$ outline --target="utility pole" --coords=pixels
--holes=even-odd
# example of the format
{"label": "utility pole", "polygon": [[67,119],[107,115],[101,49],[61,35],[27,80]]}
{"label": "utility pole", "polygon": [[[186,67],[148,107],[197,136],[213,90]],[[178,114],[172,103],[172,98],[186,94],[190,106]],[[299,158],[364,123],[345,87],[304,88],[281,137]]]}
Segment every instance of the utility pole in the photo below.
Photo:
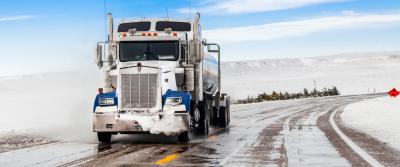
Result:
{"label": "utility pole", "polygon": [[316,80],[314,80],[314,89],[317,90],[317,87]]}

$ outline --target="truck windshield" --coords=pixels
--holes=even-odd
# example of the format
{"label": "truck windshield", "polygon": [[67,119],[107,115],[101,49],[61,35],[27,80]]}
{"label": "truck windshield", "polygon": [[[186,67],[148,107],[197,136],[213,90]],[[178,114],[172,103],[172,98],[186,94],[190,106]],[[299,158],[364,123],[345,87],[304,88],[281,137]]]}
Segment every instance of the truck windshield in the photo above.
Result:
{"label": "truck windshield", "polygon": [[132,42],[121,42],[119,46],[120,57],[120,61],[124,62],[127,61],[140,61],[157,60],[174,61],[178,60],[179,52],[179,45],[178,41],[136,41]]}

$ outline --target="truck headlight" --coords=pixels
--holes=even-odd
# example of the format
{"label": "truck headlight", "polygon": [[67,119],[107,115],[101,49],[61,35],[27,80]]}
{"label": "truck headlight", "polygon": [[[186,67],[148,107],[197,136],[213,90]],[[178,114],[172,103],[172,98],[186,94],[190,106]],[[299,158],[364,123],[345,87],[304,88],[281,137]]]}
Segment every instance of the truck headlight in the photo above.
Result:
{"label": "truck headlight", "polygon": [[114,105],[115,103],[114,98],[100,98],[99,101],[99,105],[103,106]]}
{"label": "truck headlight", "polygon": [[182,98],[180,97],[170,97],[166,98],[166,100],[165,104],[167,105],[169,105],[173,106],[182,104]]}
{"label": "truck headlight", "polygon": [[186,111],[186,109],[185,105],[184,105],[181,97],[167,97],[165,103],[164,108],[163,106],[163,111],[171,111],[171,110],[176,112],[177,111]]}

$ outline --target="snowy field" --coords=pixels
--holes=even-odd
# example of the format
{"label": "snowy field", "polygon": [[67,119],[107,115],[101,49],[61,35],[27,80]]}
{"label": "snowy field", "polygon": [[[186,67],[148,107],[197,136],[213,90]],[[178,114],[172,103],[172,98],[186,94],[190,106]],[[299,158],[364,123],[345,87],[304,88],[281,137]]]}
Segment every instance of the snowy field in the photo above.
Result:
{"label": "snowy field", "polygon": [[[16,133],[32,134],[44,136],[59,140],[96,142],[95,133],[90,133],[92,129],[92,114],[93,100],[97,92],[97,88],[101,87],[102,79],[101,73],[95,69],[93,64],[93,71],[64,72],[7,77],[0,77],[0,104],[2,104],[0,122],[0,134]],[[281,91],[298,92],[305,88],[313,88],[313,81],[316,80],[318,88],[327,87],[334,85],[344,94],[358,94],[372,92],[375,87],[375,92],[384,92],[400,84],[400,52],[392,52],[392,53],[344,55],[340,56],[296,59],[286,59],[251,61],[231,62],[223,63],[223,89],[235,99],[243,98],[249,95],[255,95],[263,91],[270,91],[274,90]]]}
{"label": "snowy field", "polygon": [[384,97],[380,97],[382,98],[377,98],[363,101],[351,104],[347,106],[341,116],[342,119],[348,127],[354,128],[371,136],[383,142],[387,143],[392,147],[400,151],[400,125],[399,127],[400,119],[400,98]]}
{"label": "snowy field", "polygon": [[235,99],[241,99],[250,96],[254,96],[265,91],[270,94],[273,90],[277,91],[300,92],[304,88],[313,89],[315,79],[318,90],[327,87],[336,86],[342,94],[348,95],[351,94],[361,94],[377,92],[386,92],[400,83],[400,52],[388,52],[386,53],[375,53],[351,54],[311,58],[280,59],[274,60],[245,61],[224,63],[222,73],[223,77],[222,84],[224,90]]}

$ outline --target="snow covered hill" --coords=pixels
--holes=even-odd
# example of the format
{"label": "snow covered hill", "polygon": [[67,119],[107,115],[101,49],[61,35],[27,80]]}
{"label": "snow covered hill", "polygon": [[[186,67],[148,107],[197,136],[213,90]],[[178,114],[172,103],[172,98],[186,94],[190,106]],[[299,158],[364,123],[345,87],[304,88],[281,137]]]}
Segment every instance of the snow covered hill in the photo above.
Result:
{"label": "snow covered hill", "polygon": [[279,59],[263,60],[228,62],[224,63],[222,72],[223,76],[222,84],[224,91],[231,95],[235,99],[250,96],[254,96],[264,91],[268,92],[277,91],[300,92],[303,88],[314,89],[314,79],[319,90],[326,87],[336,86],[342,94],[360,94],[376,92],[385,92],[400,84],[400,52],[386,52],[382,53],[377,53],[349,54],[310,58]]}

